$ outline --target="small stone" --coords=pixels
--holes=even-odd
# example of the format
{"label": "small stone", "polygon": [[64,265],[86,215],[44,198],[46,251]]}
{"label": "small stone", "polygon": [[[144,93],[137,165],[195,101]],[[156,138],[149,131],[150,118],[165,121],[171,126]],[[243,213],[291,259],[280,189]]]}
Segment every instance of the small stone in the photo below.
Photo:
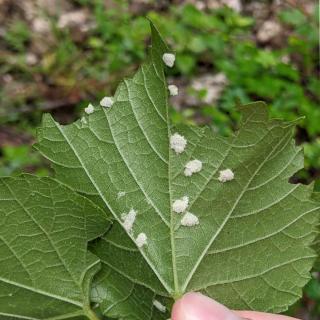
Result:
{"label": "small stone", "polygon": [[266,20],[262,25],[257,34],[257,40],[263,43],[268,42],[279,35],[281,31],[281,26],[278,22],[271,20]]}

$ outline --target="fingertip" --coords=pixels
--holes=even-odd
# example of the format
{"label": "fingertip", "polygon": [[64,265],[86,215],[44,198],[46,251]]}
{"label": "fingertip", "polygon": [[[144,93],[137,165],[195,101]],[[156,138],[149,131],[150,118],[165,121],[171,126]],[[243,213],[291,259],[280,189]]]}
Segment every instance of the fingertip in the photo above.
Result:
{"label": "fingertip", "polygon": [[241,319],[256,320],[299,320],[299,319],[286,316],[273,314],[260,312],[252,311],[233,311],[239,316],[243,318]]}
{"label": "fingertip", "polygon": [[171,319],[174,320],[298,320],[298,319],[285,316],[265,313],[252,311],[232,311],[227,308],[214,300],[207,297],[199,293],[191,292],[193,293],[186,293],[183,297],[176,301],[173,307]]}
{"label": "fingertip", "polygon": [[172,311],[171,320],[178,320],[180,319],[180,315],[181,311],[180,312],[182,302],[182,298],[181,298],[175,302],[173,306]]}
{"label": "fingertip", "polygon": [[231,311],[224,306],[220,304],[214,300],[207,297],[199,293],[192,292],[185,295],[174,304],[172,312],[172,320],[239,320],[241,319]]}

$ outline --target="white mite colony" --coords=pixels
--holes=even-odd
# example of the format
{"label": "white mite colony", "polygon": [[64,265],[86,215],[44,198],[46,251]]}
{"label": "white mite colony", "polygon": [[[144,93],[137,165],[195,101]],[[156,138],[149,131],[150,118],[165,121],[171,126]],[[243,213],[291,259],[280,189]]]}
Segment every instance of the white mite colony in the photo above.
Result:
{"label": "white mite colony", "polygon": [[185,176],[190,176],[194,173],[200,172],[202,168],[202,163],[201,161],[196,159],[197,160],[192,160],[188,162],[185,166],[185,168],[184,172]]}
{"label": "white mite colony", "polygon": [[218,179],[219,181],[224,183],[225,182],[230,181],[234,179],[234,174],[232,170],[230,169],[225,169],[227,170],[222,170],[221,169],[220,174]]}
{"label": "white mite colony", "polygon": [[122,215],[123,222],[123,226],[125,230],[129,233],[132,231],[133,225],[135,221],[137,213],[134,209],[131,209],[128,214],[126,214]]}
{"label": "white mite colony", "polygon": [[82,117],[81,120],[82,125],[83,124],[87,124],[87,121],[85,117]]}
{"label": "white mite colony", "polygon": [[147,237],[145,233],[140,233],[136,239],[137,240],[135,240],[138,247],[140,248],[144,246],[145,245],[147,245]]}
{"label": "white mite colony", "polygon": [[157,308],[160,312],[164,313],[166,312],[166,308],[162,303],[157,300],[154,300],[153,303],[154,307]]}
{"label": "white mite colony", "polygon": [[169,92],[171,96],[177,96],[179,91],[177,86],[175,85],[169,85],[168,88]]}
{"label": "white mite colony", "polygon": [[94,111],[94,107],[91,103],[83,110],[88,114],[92,114]]}
{"label": "white mite colony", "polygon": [[120,191],[119,193],[118,191],[117,198],[119,199],[125,196],[126,193],[124,191]]}
{"label": "white mite colony", "polygon": [[162,58],[167,67],[173,67],[175,62],[175,55],[171,53],[164,53]]}
{"label": "white mite colony", "polygon": [[187,212],[184,216],[181,221],[181,225],[189,227],[191,227],[199,224],[199,220],[198,217],[193,214],[194,213]]}
{"label": "white mite colony", "polygon": [[189,203],[189,199],[188,196],[184,196],[183,198],[175,200],[173,203],[172,208],[174,212],[179,213],[183,213],[187,208]]}
{"label": "white mite colony", "polygon": [[102,107],[109,108],[112,106],[114,102],[112,97],[104,97],[100,102],[100,104]]}
{"label": "white mite colony", "polygon": [[184,137],[177,133],[174,133],[170,138],[170,145],[171,149],[172,149],[178,154],[182,153],[184,151],[187,144],[187,140]]}

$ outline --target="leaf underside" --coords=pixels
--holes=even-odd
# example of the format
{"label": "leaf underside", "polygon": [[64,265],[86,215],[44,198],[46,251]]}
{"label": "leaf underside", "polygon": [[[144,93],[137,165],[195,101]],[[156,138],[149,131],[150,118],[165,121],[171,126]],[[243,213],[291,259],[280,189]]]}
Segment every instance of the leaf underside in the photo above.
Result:
{"label": "leaf underside", "polygon": [[93,276],[100,268],[99,259],[87,250],[87,242],[102,235],[110,224],[104,213],[90,201],[50,178],[39,178],[26,175],[18,178],[4,178],[0,180],[0,319],[57,319],[70,318],[84,319],[86,314],[90,309],[90,283]]}
{"label": "leaf underside", "polygon": [[[189,291],[201,291],[230,307],[279,312],[284,310],[301,296],[301,289],[309,278],[309,273],[315,258],[315,252],[310,248],[315,236],[315,228],[319,212],[319,203],[311,200],[312,186],[292,185],[287,180],[303,166],[303,151],[293,143],[294,124],[269,119],[266,105],[260,102],[241,107],[242,119],[238,130],[232,137],[226,138],[213,133],[209,128],[182,127],[171,127],[168,116],[168,97],[162,55],[169,50],[152,24],[152,45],[148,61],[140,68],[133,78],[124,80],[119,86],[114,98],[115,102],[110,109],[96,107],[94,113],[70,125],[63,126],[54,121],[50,115],[45,115],[38,133],[37,149],[52,162],[57,179],[77,192],[97,201],[115,220],[110,232],[92,245],[91,251],[102,260],[102,270],[96,278],[92,295],[94,301],[98,302],[105,315],[122,319],[161,319],[162,315],[152,305],[155,295],[176,298]],[[181,216],[171,211],[173,201],[186,195],[191,199],[188,210],[198,216],[200,223],[193,227],[185,227],[180,224]],[[170,136],[176,132],[184,136],[189,142],[183,154],[176,154],[169,146]],[[132,233],[124,232],[121,216],[132,208],[138,212]],[[183,175],[185,163],[197,158],[203,162],[203,169],[190,177]],[[222,184],[218,179],[220,170],[231,168],[235,175],[234,180]],[[142,232],[147,235],[147,245],[139,249],[135,243],[135,238]],[[126,194],[118,198],[119,192]]]}
{"label": "leaf underside", "polygon": [[[314,268],[316,271],[320,272],[320,223],[318,220],[317,231],[317,235],[315,240],[313,244],[313,247],[316,252],[317,256],[317,258]],[[314,192],[312,195],[313,200],[319,202],[320,204],[320,192]]]}

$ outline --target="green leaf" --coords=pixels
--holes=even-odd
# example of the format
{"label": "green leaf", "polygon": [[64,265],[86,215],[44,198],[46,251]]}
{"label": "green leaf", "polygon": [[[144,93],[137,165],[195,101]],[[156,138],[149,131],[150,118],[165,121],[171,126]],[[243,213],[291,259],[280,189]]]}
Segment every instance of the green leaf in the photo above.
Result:
{"label": "green leaf", "polygon": [[121,275],[106,264],[103,264],[102,270],[98,274],[93,284],[91,299],[100,306],[102,313],[112,318],[138,320],[143,319],[164,320],[169,318],[168,309],[164,312],[160,312],[153,304],[154,301],[160,300],[152,290],[145,288],[124,276]]}
{"label": "green leaf", "polygon": [[[319,221],[317,228],[317,235],[315,240],[313,244],[313,247],[317,254],[317,259],[315,264],[314,267],[315,270],[320,272],[320,223]],[[318,191],[314,192],[312,196],[314,200],[320,202],[320,192],[317,190]],[[316,185],[315,189],[317,189],[317,187]],[[319,182],[319,181],[320,180],[316,181]]]}
{"label": "green leaf", "polygon": [[[42,127],[39,131],[37,148],[52,162],[58,179],[77,191],[100,200],[116,221],[111,231],[93,246],[93,252],[101,258],[104,272],[112,275],[109,281],[101,282],[99,277],[96,283],[104,283],[105,295],[119,286],[119,296],[108,295],[105,299],[111,306],[113,299],[117,309],[116,316],[127,319],[139,319],[139,307],[128,316],[127,307],[134,297],[121,294],[121,280],[117,284],[116,276],[127,278],[129,288],[140,286],[159,295],[176,298],[188,291],[201,291],[233,308],[245,308],[278,312],[283,311],[301,296],[301,289],[310,277],[309,272],[315,259],[315,252],[310,248],[315,236],[315,228],[319,212],[319,203],[311,200],[312,186],[294,185],[288,182],[289,178],[303,166],[303,153],[301,147],[296,147],[293,140],[294,124],[269,119],[267,107],[261,101],[241,107],[242,119],[239,129],[232,137],[226,138],[213,133],[209,128],[185,127],[171,127],[168,117],[167,87],[163,70],[162,54],[169,51],[156,30],[152,25],[152,46],[149,59],[132,78],[124,80],[118,88],[114,98],[115,102],[111,109],[96,107],[94,113],[70,125],[64,126],[57,123],[48,114],[44,117]],[[182,215],[173,212],[171,208],[174,200],[189,196],[189,210],[199,218],[199,226],[187,227],[180,225]],[[188,143],[184,153],[178,154],[170,149],[169,138],[176,131],[187,139]],[[132,232],[126,233],[122,227],[122,213],[127,213],[132,209],[137,210],[137,215]],[[202,170],[188,177],[183,174],[187,161],[198,158],[203,164]],[[231,168],[235,175],[234,180],[224,183],[218,181],[219,171]],[[147,234],[147,245],[139,248],[134,241],[141,232]],[[144,311],[145,319],[149,319],[150,306]],[[114,316],[105,305],[106,315]],[[125,192],[124,196],[118,197],[119,192]]]}
{"label": "green leaf", "polygon": [[107,230],[109,223],[104,213],[90,201],[50,178],[41,178],[27,175],[19,178],[4,178],[0,180],[0,311],[0,319],[48,319],[81,318],[87,317],[95,319],[90,307],[89,295],[90,285],[93,276],[100,268],[99,259],[87,250],[88,241],[100,236]]}

